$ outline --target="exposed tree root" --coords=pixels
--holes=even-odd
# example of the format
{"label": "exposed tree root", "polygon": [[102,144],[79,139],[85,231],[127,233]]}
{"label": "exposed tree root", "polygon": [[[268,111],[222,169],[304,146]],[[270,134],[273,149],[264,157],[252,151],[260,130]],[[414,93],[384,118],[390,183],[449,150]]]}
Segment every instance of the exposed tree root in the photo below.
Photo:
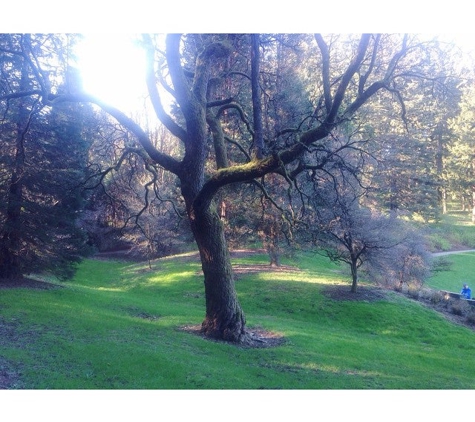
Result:
{"label": "exposed tree root", "polygon": [[284,344],[286,341],[284,337],[277,333],[271,332],[258,327],[254,328],[248,328],[245,333],[245,334],[240,337],[239,341],[234,342],[218,339],[208,336],[202,332],[202,328],[201,325],[195,325],[191,326],[185,326],[180,328],[180,330],[199,336],[210,341],[226,343],[246,348],[265,348],[276,347]]}

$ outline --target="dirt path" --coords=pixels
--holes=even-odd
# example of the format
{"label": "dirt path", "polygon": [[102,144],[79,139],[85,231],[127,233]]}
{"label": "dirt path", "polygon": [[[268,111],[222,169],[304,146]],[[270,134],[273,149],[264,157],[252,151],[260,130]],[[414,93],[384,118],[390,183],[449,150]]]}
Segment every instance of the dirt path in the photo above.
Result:
{"label": "dirt path", "polygon": [[475,249],[470,249],[468,250],[458,250],[441,252],[437,252],[432,254],[434,257],[443,256],[454,254],[468,253],[475,252]]}

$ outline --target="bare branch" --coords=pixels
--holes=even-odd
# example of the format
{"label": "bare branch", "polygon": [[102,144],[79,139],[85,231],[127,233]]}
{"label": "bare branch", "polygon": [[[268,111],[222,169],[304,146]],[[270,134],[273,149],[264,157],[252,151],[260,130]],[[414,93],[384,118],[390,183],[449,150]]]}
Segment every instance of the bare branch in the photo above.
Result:
{"label": "bare branch", "polygon": [[230,143],[236,146],[245,156],[248,162],[251,161],[251,156],[250,156],[242,145],[236,141],[228,137],[225,137],[225,140],[229,143]]}
{"label": "bare branch", "polygon": [[180,162],[168,155],[163,153],[156,149],[146,132],[136,123],[130,118],[118,109],[100,100],[93,96],[86,94],[64,94],[66,95],[52,96],[52,104],[69,101],[74,102],[90,102],[96,104],[113,117],[128,130],[135,135],[137,139],[152,160],[177,176],[181,173],[181,166]]}
{"label": "bare branch", "polygon": [[172,134],[184,142],[187,140],[186,131],[177,124],[164,110],[156,84],[154,68],[154,51],[150,36],[144,34],[143,37],[147,50],[146,73],[146,82],[151,101],[156,114],[159,119]]}
{"label": "bare branch", "polygon": [[327,114],[328,115],[330,113],[332,101],[331,97],[330,82],[330,59],[329,50],[327,45],[320,34],[315,34],[315,39],[319,47],[322,57],[322,72],[324,95],[324,102]]}
{"label": "bare branch", "polygon": [[356,55],[352,61],[343,75],[334,97],[331,109],[326,119],[329,123],[333,123],[337,116],[338,112],[345,97],[346,91],[349,84],[351,80],[355,74],[359,69],[365,57],[366,53],[371,37],[369,34],[363,34],[360,39]]}
{"label": "bare branch", "polygon": [[254,132],[253,139],[253,153],[257,159],[261,159],[263,156],[264,142],[263,138],[262,115],[262,109],[259,83],[260,61],[260,55],[259,34],[251,34],[251,83],[252,99],[253,121],[253,128]]}
{"label": "bare branch", "polygon": [[246,126],[246,127],[251,135],[254,136],[254,132],[252,128],[251,124],[247,118],[244,111],[241,106],[236,103],[232,103],[224,106],[219,109],[217,113],[217,117],[220,117],[226,110],[233,109],[237,111],[238,112],[241,119]]}
{"label": "bare branch", "polygon": [[0,101],[18,98],[34,96],[34,95],[43,96],[43,91],[39,90],[30,90],[28,91],[23,91],[11,93],[0,96]]}

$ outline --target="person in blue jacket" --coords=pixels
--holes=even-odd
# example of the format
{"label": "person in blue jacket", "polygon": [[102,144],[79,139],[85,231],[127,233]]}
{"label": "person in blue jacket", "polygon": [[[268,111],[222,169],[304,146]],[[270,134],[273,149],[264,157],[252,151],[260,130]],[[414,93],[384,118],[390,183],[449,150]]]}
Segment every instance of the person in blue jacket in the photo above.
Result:
{"label": "person in blue jacket", "polygon": [[465,299],[471,299],[471,290],[466,283],[465,285],[464,283],[463,288],[460,293]]}

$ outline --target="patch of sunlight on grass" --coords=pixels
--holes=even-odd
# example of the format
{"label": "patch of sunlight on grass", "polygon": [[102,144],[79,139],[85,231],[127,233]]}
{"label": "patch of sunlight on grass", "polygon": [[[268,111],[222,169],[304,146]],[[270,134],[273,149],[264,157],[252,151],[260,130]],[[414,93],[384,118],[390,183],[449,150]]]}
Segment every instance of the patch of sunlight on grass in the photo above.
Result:
{"label": "patch of sunlight on grass", "polygon": [[[126,291],[122,288],[114,287],[98,287],[94,289],[97,290],[102,291],[119,292],[123,292]],[[90,288],[93,289],[95,288]]]}
{"label": "patch of sunlight on grass", "polygon": [[82,285],[72,284],[72,283],[68,285],[73,289],[81,289],[94,291],[98,291],[119,292],[125,292],[129,289],[128,288],[122,287],[115,287],[95,286]]}
{"label": "patch of sunlight on grass", "polygon": [[262,281],[268,281],[270,282],[275,281],[296,282],[300,282],[316,284],[348,284],[349,280],[341,280],[341,274],[337,276],[304,272],[294,272],[290,271],[288,272],[265,272],[257,273],[255,276],[256,279]]}
{"label": "patch of sunlight on grass", "polygon": [[427,279],[426,284],[429,287],[435,289],[441,289],[453,291],[460,291],[461,287],[464,282],[470,283],[475,269],[475,253],[461,253],[457,254],[451,255],[438,259],[449,263],[449,270],[437,272],[435,272]]}
{"label": "patch of sunlight on grass", "polygon": [[39,274],[33,273],[27,276],[32,279],[49,283],[54,284],[61,285],[61,283],[59,280],[59,279],[52,275],[46,274]]}
{"label": "patch of sunlight on grass", "polygon": [[200,260],[198,251],[190,251],[192,252],[187,252],[163,257],[152,260],[149,262],[145,262],[132,265],[132,270],[139,271],[148,271],[159,270],[164,264],[167,265],[170,263],[172,264],[175,262],[186,262],[185,266],[186,265],[199,265]]}
{"label": "patch of sunlight on grass", "polygon": [[339,367],[332,365],[326,365],[318,364],[311,362],[313,363],[305,363],[297,365],[293,365],[302,369],[306,369],[314,371],[323,371],[337,374],[341,373],[341,369]]}
{"label": "patch of sunlight on grass", "polygon": [[169,284],[184,280],[192,277],[197,274],[193,271],[185,271],[177,273],[169,274],[165,276],[159,274],[149,277],[139,283],[142,284],[149,285],[158,283],[163,284]]}
{"label": "patch of sunlight on grass", "polygon": [[383,376],[384,374],[374,371],[350,369],[344,369],[340,367],[333,365],[326,365],[318,364],[311,362],[313,363],[308,363],[294,364],[293,366],[296,368],[305,370],[318,371],[326,372],[335,374],[352,375],[366,377],[374,377]]}

